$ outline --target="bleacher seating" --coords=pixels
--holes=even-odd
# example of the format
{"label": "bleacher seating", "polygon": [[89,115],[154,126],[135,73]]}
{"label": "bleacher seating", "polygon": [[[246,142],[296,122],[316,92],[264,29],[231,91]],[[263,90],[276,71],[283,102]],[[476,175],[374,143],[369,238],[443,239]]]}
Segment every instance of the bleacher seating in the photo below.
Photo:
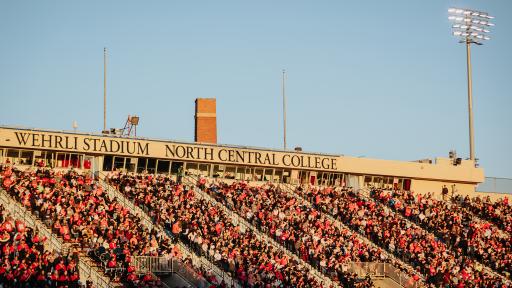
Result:
{"label": "bleacher seating", "polygon": [[267,233],[277,241],[325,274],[339,281],[346,286],[353,286],[357,282],[369,282],[365,279],[359,279],[354,275],[346,272],[346,266],[348,262],[385,262],[390,261],[381,249],[372,247],[359,239],[356,234],[349,230],[338,226],[330,220],[321,212],[307,205],[273,184],[267,184],[257,187],[252,187],[243,182],[234,182],[230,185],[221,182],[217,183],[199,183],[200,187],[232,210],[236,211],[259,229]]}
{"label": "bleacher seating", "polygon": [[139,275],[132,265],[132,256],[138,255],[179,257],[179,253],[173,243],[165,241],[163,237],[154,231],[149,231],[140,225],[137,218],[114,199],[110,199],[97,184],[94,179],[86,175],[82,175],[72,170],[63,173],[48,169],[42,169],[22,171],[5,166],[0,174],[0,180],[4,188],[30,211],[41,219],[56,234],[62,237],[65,241],[78,246],[89,254],[112,280],[120,282],[129,287],[161,287],[161,281],[152,274]]}
{"label": "bleacher seating", "polygon": [[[181,185],[164,176],[146,175],[137,174],[133,175],[115,173],[109,176],[109,183],[116,187],[136,204],[145,208],[157,224],[165,225],[172,234],[191,246],[193,250],[208,257],[224,270],[230,272],[242,284],[251,287],[267,287],[264,285],[291,287],[325,287],[314,279],[307,270],[296,263],[282,251],[256,237],[251,230],[247,230],[236,224],[225,214],[221,208],[207,201],[196,198],[193,190],[187,190]],[[359,284],[354,287],[365,287]]]}
{"label": "bleacher seating", "polygon": [[445,242],[429,232],[396,214],[386,206],[372,199],[368,199],[350,189],[328,187],[320,189],[316,187],[297,187],[296,192],[313,203],[316,207],[332,215],[381,246],[417,268],[427,279],[427,284],[433,287],[448,286],[459,287],[501,287],[501,285],[510,285],[500,277],[486,271],[483,266],[476,262],[470,257],[465,256],[457,250],[451,251]]}
{"label": "bleacher seating", "polygon": [[512,235],[512,204],[507,196],[501,198],[496,201],[491,201],[490,197],[473,197],[458,195],[454,195],[451,200],[461,206],[466,207],[476,216],[489,221],[493,223],[510,235]]}
{"label": "bleacher seating", "polygon": [[389,190],[372,190],[370,195],[375,199],[387,205],[407,219],[412,220],[441,239],[451,250],[472,258],[500,273],[509,277],[512,272],[512,248],[510,235],[500,229],[491,222],[475,217],[471,210],[469,205],[460,205],[458,201],[445,201],[435,198],[430,194],[415,194],[411,191]]}
{"label": "bleacher seating", "polygon": [[[454,196],[445,200],[408,191],[374,189],[364,195],[350,188],[298,186],[291,190],[270,183],[254,185],[235,181],[229,184],[204,178],[197,183],[199,191],[175,182],[166,176],[150,174],[129,174],[116,172],[108,175],[108,182],[148,215],[154,224],[166,229],[149,229],[117,199],[109,196],[92,176],[81,174],[73,170],[63,171],[41,168],[23,171],[3,165],[0,169],[0,186],[65,242],[87,253],[107,275],[129,287],[161,287],[161,281],[150,273],[142,274],[135,270],[133,256],[183,257],[175,241],[181,241],[197,254],[203,256],[237,280],[239,286],[255,287],[329,287],[324,283],[320,283],[314,273],[300,263],[305,262],[338,285],[345,287],[372,287],[372,279],[347,271],[347,264],[355,262],[378,262],[391,263],[418,281],[420,274],[428,287],[511,287],[510,276],[512,272],[511,211],[507,198],[493,202],[488,199]],[[34,231],[10,216],[0,206],[0,282],[17,287],[36,287],[44,282],[54,286],[80,287],[76,255],[66,256],[44,250],[42,241]],[[197,273],[213,283],[212,287],[228,287],[203,268],[195,267]],[[389,252],[415,269],[411,270],[389,257]],[[226,211],[231,211],[251,226],[242,225]],[[217,202],[197,196],[205,192]],[[361,234],[381,248],[361,240]],[[276,242],[256,236],[262,233]]]}

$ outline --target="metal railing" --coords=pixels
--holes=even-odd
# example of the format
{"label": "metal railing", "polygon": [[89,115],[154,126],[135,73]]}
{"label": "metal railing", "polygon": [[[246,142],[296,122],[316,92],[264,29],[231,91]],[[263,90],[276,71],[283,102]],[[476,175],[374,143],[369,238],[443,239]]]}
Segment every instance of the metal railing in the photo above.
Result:
{"label": "metal railing", "polygon": [[136,270],[140,273],[145,273],[149,272],[154,273],[176,273],[184,279],[195,287],[206,288],[210,286],[210,283],[201,276],[191,267],[185,264],[181,261],[177,259],[168,257],[140,256],[133,256],[133,264]]}
{"label": "metal railing", "polygon": [[485,181],[477,186],[476,191],[479,192],[499,193],[508,194],[512,194],[512,179],[508,178],[489,177],[485,177]]}
{"label": "metal railing", "polygon": [[132,259],[136,270],[140,273],[145,273],[149,272],[156,273],[173,273],[173,265],[172,258],[170,257],[143,256],[133,256]]}
{"label": "metal railing", "polygon": [[405,274],[399,269],[389,263],[373,262],[353,262],[347,263],[344,268],[348,272],[355,273],[361,277],[368,275],[373,278],[374,277],[388,278],[392,280],[401,286],[407,288],[413,288],[420,287],[421,284],[411,277]]}
{"label": "metal railing", "polygon": [[121,287],[120,283],[115,283],[111,282],[110,278],[106,277],[104,274],[99,272],[95,267],[95,263],[92,259],[85,255],[81,255],[78,259],[78,269],[79,267],[80,278],[91,281],[93,285],[93,287],[98,288],[102,288]]}

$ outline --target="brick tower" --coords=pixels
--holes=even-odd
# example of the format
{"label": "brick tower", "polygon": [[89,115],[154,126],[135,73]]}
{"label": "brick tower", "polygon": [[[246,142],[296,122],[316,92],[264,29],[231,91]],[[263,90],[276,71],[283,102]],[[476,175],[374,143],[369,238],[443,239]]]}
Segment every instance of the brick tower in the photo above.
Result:
{"label": "brick tower", "polygon": [[194,140],[195,142],[210,143],[217,144],[216,114],[216,98],[197,98],[195,102],[195,135]]}

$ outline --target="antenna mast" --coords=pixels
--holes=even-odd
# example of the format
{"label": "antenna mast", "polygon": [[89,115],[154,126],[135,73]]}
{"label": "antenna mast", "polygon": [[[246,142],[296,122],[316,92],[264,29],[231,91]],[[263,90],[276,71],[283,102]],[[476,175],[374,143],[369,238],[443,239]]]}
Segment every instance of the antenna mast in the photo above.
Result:
{"label": "antenna mast", "polygon": [[287,148],[286,139],[286,104],[285,85],[286,71],[284,68],[282,71],[282,89],[283,107],[283,140],[284,150],[288,149]]}
{"label": "antenna mast", "polygon": [[103,131],[105,134],[107,130],[106,119],[106,96],[107,98],[106,92],[107,84],[106,80],[107,64],[107,50],[105,46],[104,49],[104,84],[103,110]]}

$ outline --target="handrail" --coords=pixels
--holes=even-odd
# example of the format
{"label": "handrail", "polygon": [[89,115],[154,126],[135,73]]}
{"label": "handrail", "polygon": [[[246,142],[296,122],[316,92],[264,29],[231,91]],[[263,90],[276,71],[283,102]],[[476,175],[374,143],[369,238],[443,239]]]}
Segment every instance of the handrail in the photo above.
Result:
{"label": "handrail", "polygon": [[[41,236],[48,238],[48,244],[45,240],[45,245],[48,245],[49,250],[53,250],[62,254],[69,249],[69,245],[65,243],[53,233],[49,230],[47,226],[38,219],[29,211],[7,193],[8,192],[0,188],[0,202],[13,216],[14,217],[24,221],[28,226],[37,230]],[[87,282],[84,280],[92,280],[94,287],[103,288],[109,288],[120,287],[121,285],[112,281],[101,273],[94,267],[92,258],[91,260],[87,255],[83,254],[78,257],[78,265],[81,282]]]}
{"label": "handrail", "polygon": [[262,239],[266,242],[271,244],[275,248],[281,251],[285,252],[285,254],[292,258],[296,261],[307,267],[314,277],[321,282],[326,283],[330,286],[340,287],[339,284],[326,277],[308,263],[301,259],[295,254],[290,251],[279,244],[273,239],[262,233],[251,224],[244,219],[245,218],[239,216],[236,212],[229,209],[224,205],[220,203],[215,199],[211,196],[204,192],[196,186],[194,182],[194,178],[190,176],[185,176],[184,179],[186,179],[189,185],[193,187],[195,192],[199,195],[198,199],[203,199],[214,204],[218,206],[233,220],[234,224],[242,225],[246,229],[250,230],[256,235],[258,239]]}
{"label": "handrail", "polygon": [[350,272],[355,273],[358,275],[370,275],[374,277],[389,278],[402,287],[411,288],[417,287],[421,285],[412,278],[407,276],[394,266],[390,263],[374,262],[351,262],[346,269]]}
{"label": "handrail", "polygon": [[84,278],[88,280],[92,281],[94,287],[103,288],[117,287],[121,287],[122,285],[118,283],[111,282],[111,280],[99,271],[96,269],[94,261],[91,258],[84,254],[83,254],[78,257],[78,265],[80,276],[80,278]]}
{"label": "handrail", "polygon": [[[170,239],[164,229],[161,225],[154,225],[149,215],[131,201],[123,194],[104,180],[103,179],[107,177],[103,172],[99,172],[99,184],[103,187],[110,197],[115,197],[121,203],[125,203],[127,208],[142,220],[143,225],[150,230],[154,229],[161,235],[167,239]],[[236,281],[229,275],[223,271],[205,257],[197,255],[193,252],[184,244],[179,240],[177,243],[181,252],[185,254],[186,257],[192,259],[192,263],[196,266],[205,267],[212,271],[212,272],[229,285],[238,285]],[[206,284],[204,284],[205,288]]]}
{"label": "handrail", "polygon": [[132,259],[136,270],[140,273],[152,272],[153,273],[168,273],[173,272],[173,265],[171,257],[159,256],[133,256]]}
{"label": "handrail", "polygon": [[477,185],[476,190],[477,192],[486,193],[494,193],[501,194],[504,196],[511,195],[512,193],[512,179],[510,178],[494,177],[485,177],[485,181]]}

